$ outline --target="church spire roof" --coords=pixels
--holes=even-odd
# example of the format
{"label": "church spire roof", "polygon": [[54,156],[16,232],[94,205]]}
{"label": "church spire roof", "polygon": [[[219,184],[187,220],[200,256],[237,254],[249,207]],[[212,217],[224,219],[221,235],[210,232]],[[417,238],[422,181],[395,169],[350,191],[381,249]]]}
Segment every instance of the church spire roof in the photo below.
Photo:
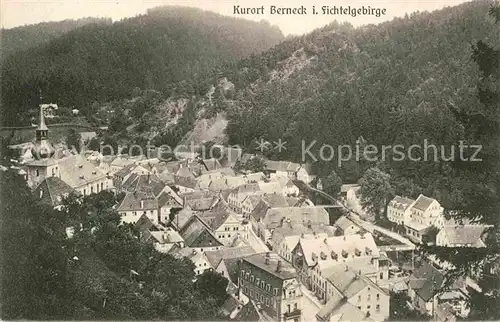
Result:
{"label": "church spire roof", "polygon": [[44,114],[44,109],[43,104],[40,103],[40,116],[39,123],[37,129],[38,131],[42,130],[43,131],[48,131],[48,128],[45,123]]}

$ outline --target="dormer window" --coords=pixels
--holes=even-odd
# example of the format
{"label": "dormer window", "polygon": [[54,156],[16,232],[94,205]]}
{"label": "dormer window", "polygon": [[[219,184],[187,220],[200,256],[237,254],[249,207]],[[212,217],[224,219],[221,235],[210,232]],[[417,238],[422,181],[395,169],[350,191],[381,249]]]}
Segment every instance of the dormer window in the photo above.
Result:
{"label": "dormer window", "polygon": [[83,174],[79,176],[80,179],[84,179],[84,175]]}
{"label": "dormer window", "polygon": [[82,166],[84,165],[80,164],[79,163],[78,168],[82,169],[84,167]]}

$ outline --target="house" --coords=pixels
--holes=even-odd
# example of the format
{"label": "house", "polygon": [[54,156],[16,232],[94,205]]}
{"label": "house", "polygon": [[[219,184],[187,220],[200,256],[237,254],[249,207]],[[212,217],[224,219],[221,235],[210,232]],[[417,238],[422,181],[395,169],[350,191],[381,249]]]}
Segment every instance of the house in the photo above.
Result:
{"label": "house", "polygon": [[405,219],[410,217],[410,209],[415,204],[415,200],[399,196],[395,196],[389,203],[387,207],[387,216],[388,220],[392,222],[400,225],[404,225]]}
{"label": "house", "polygon": [[264,181],[266,178],[265,174],[262,172],[257,172],[255,173],[249,173],[242,176],[244,179],[246,184],[247,183],[254,183]]}
{"label": "house", "polygon": [[251,184],[245,184],[240,186],[236,188],[229,194],[227,202],[231,208],[238,213],[242,213],[243,202],[247,196],[263,194],[258,183],[253,183]]}
{"label": "house", "polygon": [[299,180],[309,184],[317,178],[317,174],[314,168],[311,164],[302,164],[297,172],[296,176],[297,180]]}
{"label": "house", "polygon": [[302,293],[295,269],[288,262],[283,262],[277,254],[265,253],[267,254],[257,254],[246,257],[241,260],[239,268],[239,288],[241,293],[253,301],[259,304],[261,309],[274,320],[281,321],[300,321],[302,317],[302,306],[301,308]]}
{"label": "house", "polygon": [[201,212],[195,216],[202,220],[222,244],[227,245],[231,244],[235,237],[240,234],[244,234],[246,236],[245,228],[238,219],[237,215],[233,213],[230,209],[221,202],[213,208],[209,210]]}
{"label": "house", "polygon": [[305,225],[301,223],[293,224],[285,224],[281,227],[277,228],[272,232],[269,244],[274,252],[276,252],[285,260],[291,263],[292,261],[292,252],[299,242],[300,238],[305,238],[305,236],[319,236],[323,238],[334,236],[335,230],[333,227],[322,224],[307,224]]}
{"label": "house", "polygon": [[281,176],[290,178],[291,179],[296,179],[296,175],[300,168],[300,164],[295,163],[287,161],[277,161],[265,160],[266,165],[265,172],[271,177]]}
{"label": "house", "polygon": [[234,177],[232,176],[225,176],[220,178],[211,180],[209,185],[208,188],[209,191],[218,192],[225,190],[232,190],[247,183],[244,178],[243,178],[239,176]]}
{"label": "house", "polygon": [[124,198],[117,208],[118,213],[122,216],[122,222],[135,223],[143,213],[155,223],[167,223],[172,209],[177,209],[182,208],[182,200],[171,188],[167,186],[155,175],[152,174],[138,175],[132,172],[121,186],[121,190],[127,193]]}
{"label": "house", "polygon": [[445,273],[428,262],[423,262],[421,266],[415,269],[407,282],[408,286],[408,294],[411,300],[413,307],[422,313],[431,316],[435,316],[438,305],[445,303],[451,303],[455,314],[463,316],[467,316],[469,312],[468,301],[469,297],[466,284],[464,279],[459,278],[446,288],[443,288],[446,282]]}
{"label": "house", "polygon": [[269,208],[267,203],[263,202],[258,205],[250,215],[250,221],[255,232],[264,242],[268,242],[274,229],[282,226],[285,224],[320,224],[329,225],[329,213],[322,207],[317,206],[309,207],[283,207]]}
{"label": "house", "polygon": [[362,229],[345,216],[341,216],[335,223],[334,227],[336,227],[338,234],[343,235],[351,235],[356,234]]}
{"label": "house", "polygon": [[209,250],[217,250],[221,249],[224,245],[220,242],[203,221],[195,215],[189,219],[187,223],[183,226],[179,232],[184,240],[185,242],[185,246],[195,250],[200,253]]}
{"label": "house", "polygon": [[406,234],[409,238],[418,243],[422,243],[424,237],[430,230],[432,226],[443,214],[443,209],[437,200],[425,196],[421,194],[409,209],[408,214],[410,216],[405,218],[404,222]]}
{"label": "house", "polygon": [[320,273],[321,269],[341,263],[346,263],[353,260],[368,259],[376,272],[378,271],[380,254],[372,235],[369,232],[362,235],[351,235],[330,237],[314,236],[314,238],[300,238],[298,243],[292,251],[292,261],[293,265],[297,270],[301,281],[306,287],[314,292],[320,290],[320,298],[325,298],[324,283],[320,277]]}
{"label": "house", "polygon": [[436,237],[436,245],[446,247],[466,247],[481,248],[486,246],[482,238],[486,232],[487,226],[483,225],[472,225],[447,225],[442,228],[438,233]]}
{"label": "house", "polygon": [[390,312],[390,297],[387,291],[377,285],[358,270],[351,269],[351,268],[342,264],[337,264],[326,278],[326,287],[327,301],[325,307],[320,310],[316,316],[318,321],[361,321],[365,320],[384,321],[389,318]]}
{"label": "house", "polygon": [[159,218],[158,213],[159,207],[158,200],[152,196],[145,193],[137,192],[127,192],[122,200],[116,209],[121,216],[121,223],[136,223],[142,215],[146,215],[153,223],[159,223]]}
{"label": "house", "polygon": [[214,251],[207,251],[203,253],[214,270],[230,280],[230,281],[238,285],[238,261],[243,258],[249,256],[253,255],[257,253],[252,247],[248,246],[241,247],[230,247],[221,249]]}
{"label": "house", "polygon": [[202,275],[205,271],[209,271],[213,270],[203,253],[196,249],[185,247],[183,248],[175,248],[170,254],[176,258],[186,258],[191,260],[195,266],[194,271],[196,276]]}
{"label": "house", "polygon": [[123,191],[122,186],[126,181],[135,179],[135,175],[141,175],[148,174],[152,173],[145,168],[139,165],[134,164],[130,164],[113,173],[113,185],[118,193],[119,192]]}
{"label": "house", "polygon": [[170,228],[166,228],[163,230],[156,231],[146,230],[141,239],[145,242],[149,242],[153,243],[154,248],[159,252],[164,253],[169,253],[174,247],[179,248],[184,248],[184,241],[180,234],[174,230]]}
{"label": "house", "polygon": [[[281,176],[278,176],[271,179],[271,183],[275,182],[279,183],[280,187],[279,189],[276,185],[276,189],[272,192],[280,193],[286,196],[298,196],[300,192],[299,188],[296,186],[290,178]],[[262,187],[266,184],[260,184],[261,188],[264,192],[266,190]]]}
{"label": "house", "polygon": [[242,213],[244,217],[248,218],[250,214],[254,211],[259,204],[262,203],[268,208],[277,207],[286,207],[290,206],[288,199],[281,194],[266,194],[262,195],[250,195],[246,197],[242,203]]}
{"label": "house", "polygon": [[223,305],[221,310],[221,314],[228,320],[241,321],[247,321],[251,322],[268,320],[266,316],[264,319],[260,311],[260,309],[255,302],[251,300],[243,304],[241,300],[237,300],[235,296],[230,296]]}
{"label": "house", "polygon": [[38,185],[34,191],[34,196],[40,198],[43,202],[51,205],[54,207],[61,205],[62,199],[72,193],[77,193],[73,188],[57,177],[48,177]]}
{"label": "house", "polygon": [[191,192],[178,194],[182,200],[183,207],[190,207],[194,211],[203,211],[208,210],[214,207],[218,203],[220,198],[213,192],[205,191],[195,191]]}

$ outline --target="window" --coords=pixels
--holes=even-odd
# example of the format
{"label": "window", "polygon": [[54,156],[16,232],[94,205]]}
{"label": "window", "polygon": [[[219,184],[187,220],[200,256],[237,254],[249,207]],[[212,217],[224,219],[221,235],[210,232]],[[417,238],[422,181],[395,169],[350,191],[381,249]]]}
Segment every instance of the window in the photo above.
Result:
{"label": "window", "polygon": [[240,274],[243,279],[245,273],[243,269],[240,273],[242,274]]}
{"label": "window", "polygon": [[269,308],[270,304],[269,297],[268,299],[266,296],[265,301],[266,306],[268,306]]}
{"label": "window", "polygon": [[39,174],[40,174],[38,169],[36,169],[36,175],[38,178]]}
{"label": "window", "polygon": [[250,282],[254,282],[254,277],[255,276],[251,275],[250,280]]}
{"label": "window", "polygon": [[288,309],[288,312],[291,312],[291,305],[289,304],[287,305]]}
{"label": "window", "polygon": [[377,294],[376,296],[377,302],[380,298],[380,294]]}
{"label": "window", "polygon": [[367,305],[367,310],[370,310],[371,306],[369,305]]}
{"label": "window", "polygon": [[360,302],[361,300],[361,295],[358,295],[358,297],[357,301]]}
{"label": "window", "polygon": [[380,312],[380,306],[378,303],[376,306],[376,311],[379,312]]}
{"label": "window", "polygon": [[204,266],[206,266],[206,263],[204,263]]}
{"label": "window", "polygon": [[256,283],[258,286],[260,282],[260,278],[256,278]]}
{"label": "window", "polygon": [[294,305],[294,310],[297,310],[298,308],[298,306],[296,302]]}
{"label": "window", "polygon": [[265,284],[267,284],[263,281],[261,281],[261,288],[265,289]]}
{"label": "window", "polygon": [[367,299],[369,302],[371,300],[371,296],[372,295],[368,294]]}
{"label": "window", "polygon": [[381,272],[380,275],[380,279],[383,279],[383,272]]}
{"label": "window", "polygon": [[275,296],[276,295],[277,297],[278,293],[278,288],[274,288],[273,292]]}

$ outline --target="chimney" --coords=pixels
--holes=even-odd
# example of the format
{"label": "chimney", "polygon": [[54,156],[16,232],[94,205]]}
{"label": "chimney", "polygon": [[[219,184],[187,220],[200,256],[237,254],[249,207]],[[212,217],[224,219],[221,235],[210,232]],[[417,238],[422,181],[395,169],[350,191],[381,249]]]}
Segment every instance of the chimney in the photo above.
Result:
{"label": "chimney", "polygon": [[197,252],[194,248],[192,251],[193,256],[194,255],[198,254],[197,253]]}
{"label": "chimney", "polygon": [[347,265],[345,265],[345,271],[347,272],[349,269]]}
{"label": "chimney", "polygon": [[271,253],[267,252],[265,258],[265,264],[268,265],[269,265],[270,254]]}
{"label": "chimney", "polygon": [[276,273],[277,271],[278,273],[281,272],[282,264],[281,260],[278,260],[276,269]]}

